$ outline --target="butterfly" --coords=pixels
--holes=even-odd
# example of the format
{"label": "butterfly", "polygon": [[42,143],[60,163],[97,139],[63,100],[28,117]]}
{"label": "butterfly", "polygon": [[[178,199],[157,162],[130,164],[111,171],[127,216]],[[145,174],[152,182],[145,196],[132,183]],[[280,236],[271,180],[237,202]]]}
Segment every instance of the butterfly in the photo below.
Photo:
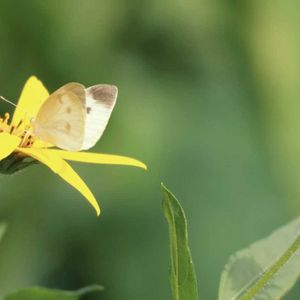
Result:
{"label": "butterfly", "polygon": [[96,85],[86,88],[83,84],[72,82],[63,86],[51,94],[42,104],[36,116],[32,121],[32,135],[61,149],[72,151],[77,151],[89,149],[95,145],[102,135],[104,131],[116,102],[118,91],[117,87],[113,85],[101,84]]}

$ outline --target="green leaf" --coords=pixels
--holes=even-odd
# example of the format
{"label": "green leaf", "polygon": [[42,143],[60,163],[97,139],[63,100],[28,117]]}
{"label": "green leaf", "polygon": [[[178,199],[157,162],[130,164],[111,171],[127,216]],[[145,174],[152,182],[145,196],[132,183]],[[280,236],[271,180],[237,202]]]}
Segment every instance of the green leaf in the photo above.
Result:
{"label": "green leaf", "polygon": [[8,175],[13,174],[27,167],[38,163],[37,161],[29,157],[24,156],[20,156],[15,153],[13,153],[1,161],[0,162],[0,173],[3,174]]}
{"label": "green leaf", "polygon": [[197,282],[188,241],[187,223],[184,211],[180,204],[173,194],[162,184],[163,196],[163,200],[162,204],[165,217],[168,223],[169,228],[170,248],[171,258],[170,279],[173,297],[174,300],[193,300],[198,298]]}
{"label": "green leaf", "polygon": [[81,289],[76,291],[69,291],[53,290],[45,288],[39,287],[35,287],[23,289],[15,292],[4,297],[2,300],[78,300],[82,297],[88,294],[93,292],[102,291],[104,287],[97,285],[93,285]]}
{"label": "green leaf", "polygon": [[7,224],[5,222],[1,222],[3,223],[0,223],[0,241],[1,241],[5,233],[7,228]]}
{"label": "green leaf", "polygon": [[256,242],[246,249],[239,251],[229,259],[229,262],[222,273],[219,291],[219,300],[248,300],[253,299],[258,300],[281,299],[293,286],[296,282],[300,274],[300,217],[279,229],[266,238]]}

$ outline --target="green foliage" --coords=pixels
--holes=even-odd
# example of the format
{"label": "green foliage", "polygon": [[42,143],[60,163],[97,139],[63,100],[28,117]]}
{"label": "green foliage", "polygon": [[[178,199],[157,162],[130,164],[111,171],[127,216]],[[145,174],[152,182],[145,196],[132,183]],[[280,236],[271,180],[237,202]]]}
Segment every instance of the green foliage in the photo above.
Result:
{"label": "green foliage", "polygon": [[[67,291],[57,290],[40,287],[32,287],[19,290],[3,297],[1,297],[1,300],[80,300],[84,296],[93,292],[103,291],[103,287],[99,285],[92,285],[87,287],[80,289],[76,291]],[[4,223],[0,223],[0,242],[6,232],[7,224],[3,222]]]}
{"label": "green foliage", "polygon": [[300,274],[300,250],[300,218],[297,218],[296,220],[280,228],[266,238],[256,242],[246,249],[240,251],[231,257],[228,264],[222,274],[219,292],[219,300],[249,300],[254,299],[258,300],[273,299],[271,300],[281,299],[294,285]]}
{"label": "green foliage", "polygon": [[1,241],[5,233],[7,228],[7,224],[3,222],[4,223],[0,223],[0,241]]}
{"label": "green foliage", "polygon": [[162,202],[164,214],[169,226],[170,249],[171,257],[171,261],[170,278],[173,296],[173,300],[189,300],[198,299],[197,280],[188,243],[187,223],[183,208],[173,194],[162,184],[163,196],[163,202]]}
{"label": "green foliage", "polygon": [[[295,284],[300,274],[299,264],[300,266],[300,217],[292,222],[278,229],[269,236],[252,244],[251,246],[238,252],[231,257],[222,274],[219,292],[219,300],[269,300],[267,299],[277,300],[281,299]],[[170,278],[173,296],[173,300],[190,299],[198,299],[197,283],[191,255],[188,243],[187,223],[183,208],[173,194],[162,184],[163,194],[163,210],[169,226],[171,262]]]}
{"label": "green foliage", "polygon": [[31,165],[39,163],[37,161],[31,158],[21,156],[15,153],[13,153],[4,159],[0,161],[0,173],[7,175],[8,174],[13,174]]}
{"label": "green foliage", "polygon": [[[103,216],[97,221],[93,220],[93,213],[80,196],[44,168],[39,166],[26,169],[12,178],[6,176],[0,181],[1,199],[1,216],[12,221],[8,244],[0,248],[0,292],[32,282],[41,282],[40,273],[47,286],[61,284],[76,287],[80,282],[74,268],[95,282],[105,274],[105,281],[119,285],[104,296],[106,300],[166,300],[169,292],[164,281],[164,274],[157,273],[157,265],[164,264],[164,247],[153,248],[161,242],[161,227],[153,224],[157,218],[157,189],[153,186],[162,177],[176,184],[176,193],[188,196],[183,209],[192,212],[199,211],[199,218],[194,214],[193,224],[199,235],[193,242],[194,249],[201,254],[205,275],[201,279],[201,299],[215,299],[215,289],[224,256],[236,245],[248,238],[264,236],[264,224],[276,227],[276,221],[290,218],[290,214],[300,210],[300,138],[300,84],[300,34],[299,1],[120,1],[45,1],[29,0],[25,1],[0,1],[1,23],[0,30],[1,38],[0,61],[1,69],[0,94],[13,101],[17,102],[23,82],[31,74],[39,75],[51,92],[68,81],[77,81],[89,85],[105,82],[119,86],[120,96],[111,120],[100,142],[92,151],[132,155],[147,162],[151,170],[146,176],[131,168],[90,167],[75,163],[74,167],[82,174],[103,206]],[[144,281],[133,289],[127,280],[140,279]],[[15,109],[1,102],[1,114]],[[151,294],[154,285],[160,296]],[[291,300],[299,300],[299,294],[291,296]]]}
{"label": "green foliage", "polygon": [[79,300],[84,296],[88,294],[93,292],[102,291],[103,287],[96,285],[91,286],[75,291],[68,291],[54,290],[38,287],[28,288],[20,290],[9,295],[0,300]]}

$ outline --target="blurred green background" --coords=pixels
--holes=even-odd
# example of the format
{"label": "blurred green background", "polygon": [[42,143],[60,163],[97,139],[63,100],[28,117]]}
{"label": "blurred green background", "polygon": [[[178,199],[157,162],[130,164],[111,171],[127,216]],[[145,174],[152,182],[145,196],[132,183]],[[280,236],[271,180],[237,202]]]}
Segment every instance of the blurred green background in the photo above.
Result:
{"label": "blurred green background", "polygon": [[[189,223],[189,236],[202,299],[215,299],[221,271],[230,254],[269,234],[273,230],[300,214],[300,41],[299,6],[297,1],[256,0],[250,1],[195,0],[181,1],[62,0],[0,1],[0,94],[16,101],[26,79],[33,74],[37,75],[51,91],[70,81],[78,81],[88,86],[98,83],[113,83],[119,87],[118,101],[104,136],[92,151],[128,155],[146,162],[149,167],[149,172],[127,167],[72,164],[91,188],[102,206],[102,216],[98,219],[92,209],[78,193],[41,165],[32,167],[12,176],[1,176],[0,219],[9,222],[9,230],[0,246],[0,294],[25,286],[38,285],[66,289],[75,289],[91,283],[102,283],[107,290],[92,299],[171,299],[168,279],[169,257],[167,227],[162,215],[160,184],[161,180],[175,193],[185,208]],[[299,286],[285,297],[291,300],[300,298]],[[11,108],[2,102],[1,113]]]}

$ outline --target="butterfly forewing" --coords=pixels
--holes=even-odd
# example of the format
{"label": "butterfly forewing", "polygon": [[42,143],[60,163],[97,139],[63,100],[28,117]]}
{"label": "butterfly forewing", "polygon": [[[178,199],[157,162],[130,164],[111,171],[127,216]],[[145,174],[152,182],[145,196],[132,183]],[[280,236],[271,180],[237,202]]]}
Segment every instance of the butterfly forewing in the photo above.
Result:
{"label": "butterfly forewing", "polygon": [[112,111],[116,102],[117,96],[118,91],[116,86],[104,84],[98,84],[90,87],[85,90],[86,96],[86,116],[84,134],[84,140],[82,145],[81,150],[90,148],[96,144],[96,143],[102,135],[104,131],[110,117]]}
{"label": "butterfly forewing", "polygon": [[85,87],[78,83],[68,83],[50,95],[48,99],[42,105],[33,123],[33,134],[37,136],[41,139],[63,149],[75,151],[80,150],[83,144],[84,138],[86,113],[85,96]]}

